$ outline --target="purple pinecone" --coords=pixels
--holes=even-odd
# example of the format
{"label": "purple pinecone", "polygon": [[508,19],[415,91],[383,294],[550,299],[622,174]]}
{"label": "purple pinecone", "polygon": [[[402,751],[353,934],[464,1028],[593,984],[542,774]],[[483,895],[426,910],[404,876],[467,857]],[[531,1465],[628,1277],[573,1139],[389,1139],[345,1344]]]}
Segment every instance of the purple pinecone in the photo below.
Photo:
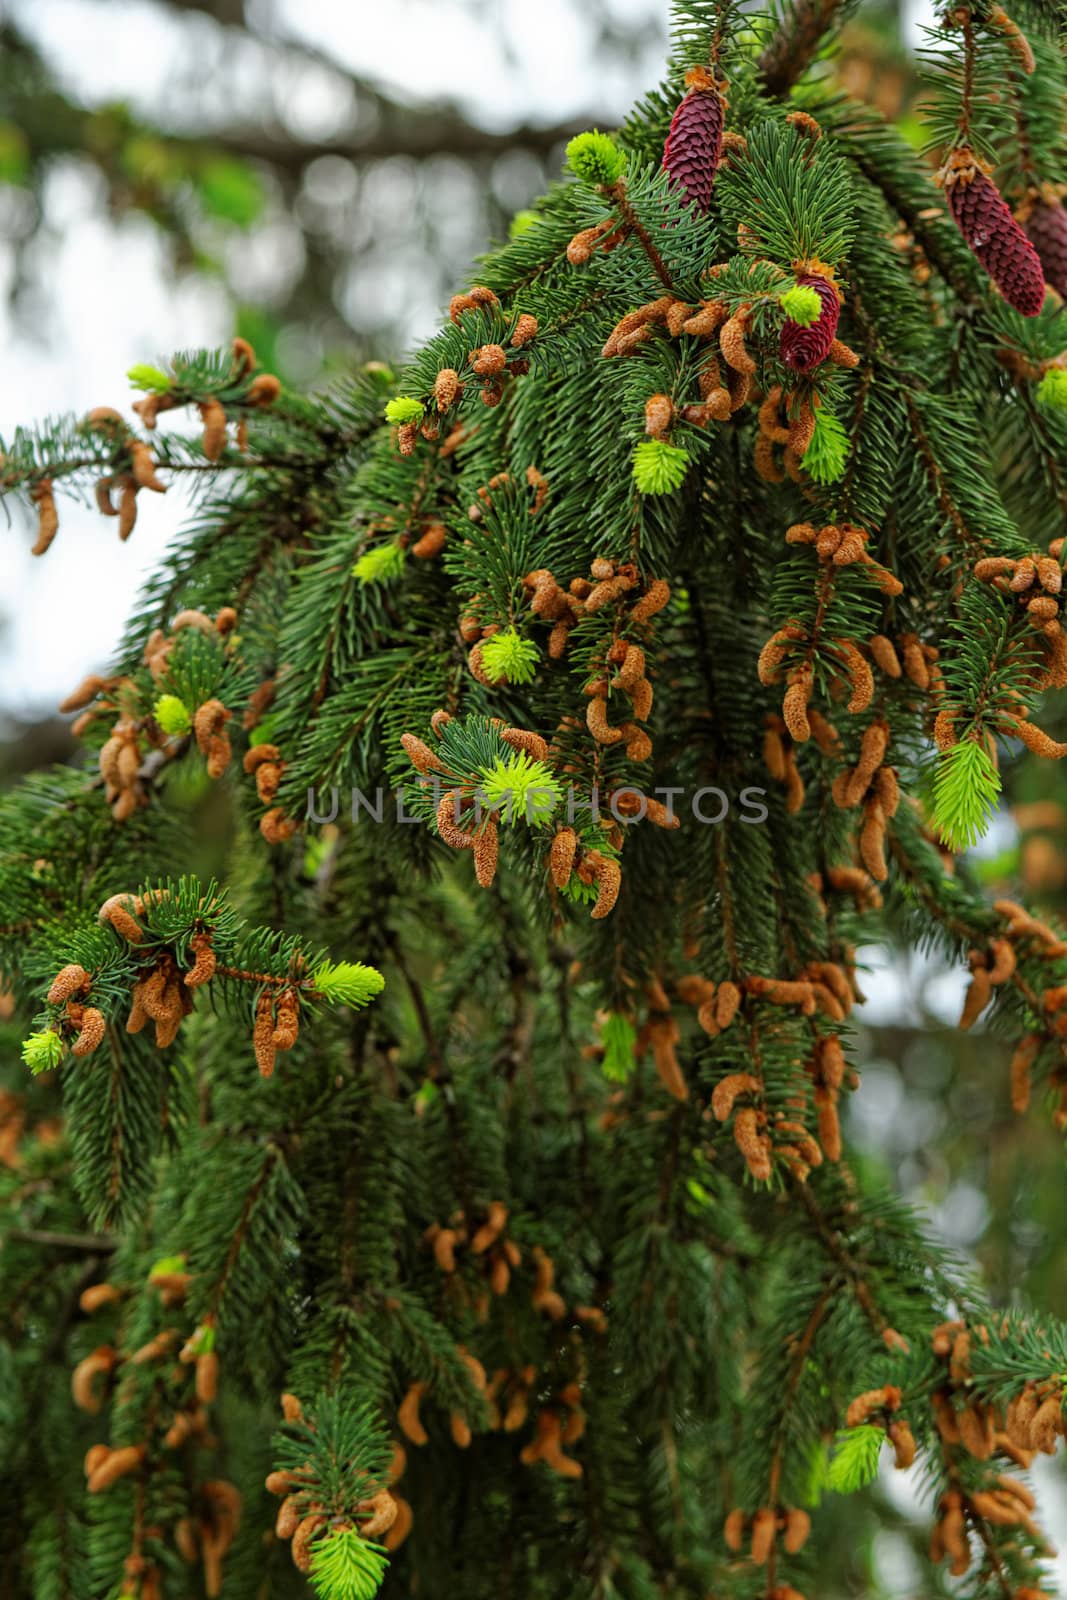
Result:
{"label": "purple pinecone", "polygon": [[1025,231],[1040,260],[1045,282],[1058,292],[1062,298],[1067,299],[1067,209],[1058,201],[1051,203],[1038,200],[1025,223]]}
{"label": "purple pinecone", "polygon": [[1040,258],[991,180],[981,168],[970,150],[961,150],[954,153],[946,186],[946,196],[951,213],[964,238],[1007,302],[1025,316],[1038,315],[1045,293],[1045,278]]}
{"label": "purple pinecone", "polygon": [[810,372],[825,359],[835,338],[840,312],[840,303],[835,286],[825,278],[810,273],[797,275],[796,284],[813,288],[822,302],[822,310],[814,323],[804,326],[790,319],[786,320],[780,332],[779,357],[784,365],[800,373]]}
{"label": "purple pinecone", "polygon": [[721,153],[724,117],[722,100],[711,73],[702,68],[695,68],[686,75],[688,91],[675,110],[664,148],[662,164],[674,184],[684,190],[688,203],[706,212],[709,208]]}

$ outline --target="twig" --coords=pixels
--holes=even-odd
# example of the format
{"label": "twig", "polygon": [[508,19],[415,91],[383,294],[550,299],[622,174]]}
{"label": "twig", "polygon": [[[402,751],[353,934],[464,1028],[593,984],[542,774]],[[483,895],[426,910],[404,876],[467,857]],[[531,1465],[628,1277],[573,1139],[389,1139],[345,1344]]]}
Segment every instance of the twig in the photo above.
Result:
{"label": "twig", "polygon": [[776,97],[783,97],[803,75],[813,59],[841,0],[799,0],[759,57],[758,72],[765,92]]}
{"label": "twig", "polygon": [[14,1228],[7,1230],[5,1238],[19,1242],[34,1244],[44,1248],[53,1248],[89,1254],[109,1253],[117,1249],[118,1241],[108,1235],[80,1234],[49,1230]]}
{"label": "twig", "polygon": [[654,270],[667,291],[673,295],[674,290],[671,278],[660,254],[627,198],[625,182],[622,178],[613,183],[605,186],[603,191],[616,207],[620,215],[641,245]]}

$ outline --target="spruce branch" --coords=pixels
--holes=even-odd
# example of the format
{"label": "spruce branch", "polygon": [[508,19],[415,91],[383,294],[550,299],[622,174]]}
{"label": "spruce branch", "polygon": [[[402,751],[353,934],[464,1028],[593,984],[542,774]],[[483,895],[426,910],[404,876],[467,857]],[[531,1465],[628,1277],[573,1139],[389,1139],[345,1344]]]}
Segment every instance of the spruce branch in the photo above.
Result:
{"label": "spruce branch", "polygon": [[758,73],[766,93],[775,98],[784,98],[812,63],[842,4],[842,0],[794,0],[761,52],[758,62]]}
{"label": "spruce branch", "polygon": [[[1062,756],[1051,690],[1067,682],[1062,546],[1047,521],[1064,488],[1058,319],[997,298],[958,196],[941,199],[912,143],[826,83],[820,55],[847,11],[814,4],[758,19],[722,0],[676,0],[668,77],[611,136],[579,136],[570,171],[458,285],[441,327],[396,375],[373,366],[308,398],[265,384],[242,345],[135,367],[141,428],[109,412],[18,433],[1,468],[12,496],[32,495],[41,545],[55,536],[66,493],[94,492],[104,516],[183,473],[206,489],[113,655],[67,697],[82,753],[0,796],[3,1010],[27,1045],[0,1088],[0,1243],[13,1309],[0,1311],[0,1432],[10,1447],[16,1583],[48,1597],[68,1546],[70,1600],[126,1583],[248,1595],[264,1581],[262,1476],[277,1500],[270,1583],[308,1582],[329,1600],[422,1588],[521,1588],[525,1600],[569,1589],[790,1594],[835,1564],[820,1489],[848,1490],[859,1538],[885,1521],[865,1486],[885,1442],[933,1486],[931,1572],[944,1560],[981,1600],[1035,1588],[1040,1535],[1016,1467],[1063,1437],[1064,1330],[1040,1310],[1006,1318],[846,1145],[843,1106],[862,1086],[858,951],[889,938],[928,943],[968,972],[960,1029],[1012,1042],[1002,1099],[1020,1115],[1047,1084],[1056,1129],[1067,1119],[1067,942],[1056,914],[980,888],[1002,865],[949,859],[993,802],[993,739],[1009,804],[1030,758]],[[1035,86],[1009,18],[967,7],[962,50],[948,51],[930,131],[958,149],[952,187],[993,181],[961,141],[991,137],[1022,230],[1053,200],[1031,175],[1057,170],[1062,68]],[[180,404],[195,421],[187,439],[149,426]],[[48,1487],[49,1519],[22,1550]],[[1012,91],[985,107],[991,76]]]}

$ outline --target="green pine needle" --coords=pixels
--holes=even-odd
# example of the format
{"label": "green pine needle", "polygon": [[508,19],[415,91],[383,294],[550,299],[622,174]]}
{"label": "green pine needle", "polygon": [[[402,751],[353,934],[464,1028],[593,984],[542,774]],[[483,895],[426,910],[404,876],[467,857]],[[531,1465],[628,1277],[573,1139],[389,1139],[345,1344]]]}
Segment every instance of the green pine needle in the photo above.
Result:
{"label": "green pine needle", "polygon": [[411,396],[398,396],[387,402],[385,409],[386,422],[399,425],[420,421],[424,414],[425,408],[422,402]]}
{"label": "green pine needle", "polygon": [[362,586],[389,581],[401,575],[405,562],[405,552],[397,542],[389,541],[370,547],[355,563],[351,571]]}
{"label": "green pine needle", "polygon": [[827,1478],[827,1488],[840,1494],[852,1494],[863,1488],[873,1480],[877,1474],[881,1448],[886,1436],[882,1428],[868,1424],[841,1431],[836,1441],[834,1452],[830,1460]]}
{"label": "green pine needle", "polygon": [[562,788],[549,767],[543,762],[531,759],[525,751],[520,751],[481,770],[479,787],[486,806],[499,814],[498,820],[514,823],[521,820],[531,826],[542,827],[548,824],[563,798]]}
{"label": "green pine needle", "polygon": [[1037,398],[1039,403],[1051,409],[1067,409],[1067,369],[1052,367],[1046,371],[1037,388]]}
{"label": "green pine needle", "polygon": [[56,1069],[63,1056],[65,1047],[61,1038],[57,1033],[49,1029],[29,1036],[23,1041],[21,1049],[22,1059],[35,1076]]}
{"label": "green pine needle", "polygon": [[165,694],[158,697],[153,707],[153,715],[161,730],[169,736],[181,736],[187,734],[192,726],[192,719],[188,708],[178,696],[171,694]]}
{"label": "green pine needle", "polygon": [[625,156],[609,135],[594,130],[576,135],[567,145],[566,160],[572,171],[583,181],[592,185],[609,185],[617,181],[626,168]]}
{"label": "green pine needle", "polygon": [[384,988],[385,978],[376,968],[361,963],[339,962],[327,962],[316,968],[312,974],[313,987],[328,1002],[359,1010]]}
{"label": "green pine needle", "polygon": [[960,851],[973,846],[986,830],[1000,792],[1000,779],[986,745],[972,740],[964,740],[941,754],[933,782],[934,820],[942,839],[951,850]]}
{"label": "green pine needle", "polygon": [[818,319],[822,310],[822,302],[817,292],[812,286],[795,283],[779,296],[779,302],[787,317],[792,321],[802,327],[812,326]]}
{"label": "green pine needle", "polygon": [[656,495],[672,493],[679,488],[685,477],[690,458],[687,451],[658,439],[643,441],[636,446],[633,455],[633,477],[641,495]]}
{"label": "green pine needle", "polygon": [[315,1540],[312,1546],[310,1581],[317,1595],[323,1600],[370,1600],[378,1592],[389,1562],[383,1546],[364,1539],[353,1529],[341,1528]]}
{"label": "green pine needle", "polygon": [[538,646],[531,640],[523,637],[514,629],[505,629],[484,640],[481,645],[481,660],[486,675],[493,680],[505,680],[513,685],[533,682],[539,658]]}
{"label": "green pine needle", "polygon": [[538,222],[538,215],[536,211],[529,209],[522,209],[515,214],[509,225],[509,239],[514,240],[519,238]]}
{"label": "green pine needle", "polygon": [[631,1020],[622,1013],[612,1012],[600,1029],[600,1041],[604,1052],[601,1065],[604,1077],[613,1082],[625,1082],[633,1072],[635,1065],[634,1047],[636,1039],[636,1031]]}
{"label": "green pine needle", "polygon": [[815,430],[810,443],[801,460],[801,466],[817,484],[826,485],[836,482],[843,476],[847,463],[851,442],[842,423],[833,413],[823,408],[815,412]]}

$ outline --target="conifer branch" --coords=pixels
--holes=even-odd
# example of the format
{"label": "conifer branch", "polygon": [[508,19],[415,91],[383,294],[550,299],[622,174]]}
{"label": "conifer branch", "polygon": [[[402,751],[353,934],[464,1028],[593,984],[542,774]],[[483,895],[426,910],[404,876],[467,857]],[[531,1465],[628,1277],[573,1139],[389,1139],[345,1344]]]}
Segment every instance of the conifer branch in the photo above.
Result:
{"label": "conifer branch", "polygon": [[[1016,740],[1035,761],[1065,758],[1067,746],[1031,719],[1039,694],[1067,683],[1063,541],[1037,534],[1064,487],[1063,353],[1056,316],[1041,310],[1025,206],[1014,219],[967,140],[1007,141],[1003,170],[1059,170],[1059,68],[1018,88],[1021,120],[984,93],[1006,50],[1021,65],[1028,43],[994,7],[942,70],[930,131],[954,150],[938,196],[911,145],[810,71],[846,8],[801,0],[756,53],[749,14],[718,0],[676,0],[669,85],[638,106],[618,137],[588,131],[570,143],[566,175],[454,293],[445,322],[396,377],[375,364],[308,398],[284,391],[244,341],[133,371],[140,430],[107,408],[19,431],[4,447],[2,490],[36,515],[40,554],[59,535],[66,495],[87,491],[125,537],[139,497],[185,471],[209,493],[155,576],[113,660],[66,697],[80,756],[0,794],[1,1018],[25,1023],[21,1056],[0,1073],[0,1264],[16,1305],[0,1312],[0,1372],[19,1595],[50,1600],[59,1556],[71,1600],[123,1585],[149,1600],[254,1589],[262,1537],[327,1600],[480,1584],[493,1531],[514,1546],[486,1580],[539,1600],[567,1590],[796,1595],[805,1563],[833,1585],[836,1555],[817,1489],[852,1494],[858,1539],[884,1520],[867,1487],[886,1441],[903,1471],[921,1454],[936,1488],[930,1552],[979,1599],[1036,1592],[1042,1538],[1020,1469],[1063,1437],[1067,1330],[1042,1310],[1004,1318],[902,1201],[846,1156],[841,1111],[861,1085],[858,950],[891,938],[931,944],[970,974],[960,1023],[1013,1037],[1007,1091],[1018,1115],[1046,1081],[1067,1126],[1067,941],[1055,916],[982,892],[967,861],[944,865],[1019,788],[1015,756],[994,770],[995,740]],[[157,435],[156,416],[181,408],[200,436]],[[194,833],[218,865],[218,883],[188,871]],[[22,1531],[59,1483],[62,1503],[23,1546]]]}
{"label": "conifer branch", "polygon": [[775,98],[783,98],[808,69],[833,22],[843,0],[794,0],[787,13],[759,57],[758,72],[765,92]]}
{"label": "conifer branch", "polygon": [[620,178],[616,183],[605,186],[605,195],[611,200],[629,231],[637,240],[648,259],[656,275],[668,293],[674,293],[671,277],[659,251],[627,198],[625,180]]}

